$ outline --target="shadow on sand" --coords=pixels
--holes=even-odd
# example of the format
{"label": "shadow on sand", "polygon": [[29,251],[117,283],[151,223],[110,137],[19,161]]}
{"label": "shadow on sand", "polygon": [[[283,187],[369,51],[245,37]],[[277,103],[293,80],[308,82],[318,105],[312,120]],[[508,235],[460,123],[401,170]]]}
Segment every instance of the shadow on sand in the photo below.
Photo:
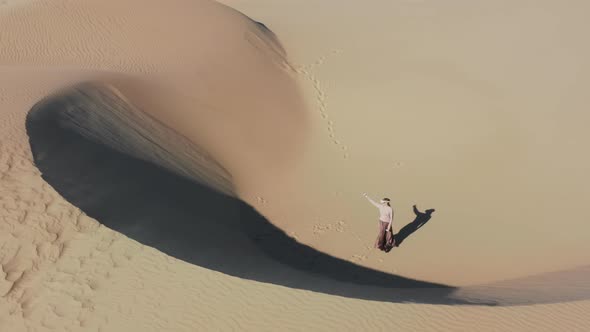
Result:
{"label": "shadow on sand", "polygon": [[[184,261],[233,276],[300,289],[348,297],[393,302],[408,302],[438,304],[478,304],[478,300],[466,301],[449,296],[457,289],[452,287],[405,278],[362,267],[341,259],[336,258],[299,243],[272,224],[244,202],[172,173],[161,167],[116,151],[104,145],[89,140],[63,125],[62,113],[72,101],[71,96],[68,100],[58,96],[40,101],[28,114],[26,126],[35,163],[48,183],[68,201],[106,226],[144,244]],[[105,110],[98,103],[95,110],[80,109],[81,116]]]}
{"label": "shadow on sand", "polygon": [[[330,256],[298,242],[273,225],[244,202],[179,174],[190,174],[179,160],[163,162],[154,157],[153,151],[168,145],[174,150],[178,142],[160,142],[164,136],[139,137],[137,129],[145,123],[154,125],[153,121],[123,114],[132,109],[120,102],[105,106],[105,99],[83,90],[101,88],[93,85],[83,85],[64,94],[51,96],[36,104],[27,116],[26,126],[35,163],[45,180],[68,201],[106,226],[142,243],[184,261],[237,277],[294,288],[347,297],[380,301],[438,304],[524,305],[585,300],[590,298],[590,266],[482,285],[458,288],[410,279],[370,269]],[[161,153],[156,155],[177,159],[199,157],[185,155],[191,151],[179,150],[170,155]],[[124,151],[131,151],[134,157],[116,150],[118,142],[123,143]],[[111,112],[119,116],[96,116],[96,112]],[[206,172],[218,172],[215,167]],[[80,126],[72,126],[72,119]],[[152,127],[148,132],[158,132]],[[149,158],[140,157],[152,153]]]}

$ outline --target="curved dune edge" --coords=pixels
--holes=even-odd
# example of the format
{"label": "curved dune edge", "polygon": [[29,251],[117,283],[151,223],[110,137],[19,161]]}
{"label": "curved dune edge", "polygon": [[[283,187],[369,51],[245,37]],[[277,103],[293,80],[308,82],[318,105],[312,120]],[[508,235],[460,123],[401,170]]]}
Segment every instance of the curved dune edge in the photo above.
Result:
{"label": "curved dune edge", "polygon": [[[342,296],[396,302],[412,301],[428,303],[458,304],[467,302],[446,297],[454,288],[440,284],[430,283],[392,275],[360,266],[322,253],[291,238],[245,203],[216,189],[214,181],[212,186],[191,174],[207,175],[210,170],[182,168],[186,163],[201,156],[201,150],[164,153],[161,148],[175,145],[175,141],[165,141],[179,138],[162,128],[146,130],[141,125],[158,126],[156,122],[132,115],[143,120],[133,125],[125,122],[132,117],[126,113],[132,109],[121,104],[124,99],[106,98],[113,89],[95,84],[82,84],[72,89],[46,98],[34,106],[27,116],[26,127],[35,163],[48,183],[68,201],[106,226],[144,244],[184,261],[239,277]],[[161,161],[157,158],[178,158],[182,160]],[[128,134],[117,131],[131,129]],[[147,138],[136,133],[146,133]]]}
{"label": "curved dune edge", "polygon": [[[405,331],[590,331],[590,320],[584,318],[590,310],[590,301],[515,307],[422,305],[375,302],[294,289],[233,277],[179,261],[102,226],[65,200],[42,179],[34,166],[24,127],[24,118],[31,106],[45,94],[23,89],[13,82],[21,75],[12,75],[12,67],[0,66],[0,203],[2,207],[2,259],[0,274],[0,293],[9,292],[0,302],[0,330],[20,332],[33,330],[144,331],[244,330],[285,329],[319,331],[351,330],[366,331],[387,329]],[[33,15],[9,15],[0,19],[0,36],[14,36],[16,48],[5,49],[1,57],[4,65],[15,63],[51,64],[63,55],[59,50],[71,50],[60,43],[49,45],[37,35],[70,36],[82,31],[92,31],[87,48],[74,44],[70,58],[62,60],[89,68],[121,72],[148,72],[155,67],[113,47],[100,47],[125,34],[122,27],[133,22],[133,17],[152,12],[152,19],[175,17],[165,10],[176,7],[191,14],[185,3],[171,2],[168,7],[157,1],[157,11],[146,1],[135,1],[134,12],[110,10],[108,1],[39,1],[41,10]],[[348,43],[322,46],[366,46],[342,27],[362,28],[361,24],[339,23],[335,14],[325,21],[308,21],[318,12],[315,5],[309,4],[310,10],[304,13],[288,10],[285,3],[276,3],[276,10],[268,10],[267,15],[276,19],[267,21],[283,36],[279,22],[288,22],[279,16],[282,12],[298,21],[297,28],[301,35],[318,34],[326,27],[335,27],[339,32],[328,30],[331,39],[345,36]],[[444,252],[444,248],[428,239],[422,239],[420,249]],[[499,268],[493,262],[475,266],[486,275]],[[504,29],[513,34],[527,22],[516,16],[519,25],[503,24]],[[409,1],[402,3],[431,10],[434,3]],[[23,49],[45,51],[33,60],[29,53],[22,59]],[[455,40],[444,34],[434,34],[436,42]],[[557,219],[570,234],[575,228],[565,220]],[[498,31],[498,16],[489,16],[494,31]],[[452,272],[470,274],[464,264]],[[287,40],[292,49],[303,50],[307,48]],[[544,30],[540,32],[542,42],[551,47]],[[9,0],[0,11],[21,3]],[[362,294],[383,292],[359,287]],[[102,33],[87,27],[112,31],[108,38]],[[420,276],[439,276],[434,268]],[[10,30],[15,22],[22,22],[23,29]],[[353,9],[365,11],[368,7],[359,2]],[[323,7],[332,13],[341,3]],[[90,21],[76,20],[70,24],[72,17],[88,17]],[[100,8],[86,8],[91,2],[100,3]],[[198,29],[192,29],[182,38],[190,38]],[[584,12],[575,6],[569,6],[582,17]],[[557,247],[538,240],[554,252]],[[542,253],[539,259],[548,260],[553,256]],[[352,54],[351,58],[366,60],[365,56]],[[370,21],[383,22],[370,15],[366,15]],[[436,256],[435,261],[444,266],[445,261]],[[340,91],[333,91],[329,98],[337,97]],[[408,301],[413,299],[410,295],[398,297]],[[493,239],[493,250],[497,251],[497,239]],[[507,3],[498,5],[508,9],[513,5]],[[478,31],[457,25],[463,31]],[[454,8],[442,2],[439,7]],[[254,12],[253,17],[268,19]],[[58,13],[50,7],[64,8]],[[266,10],[261,1],[256,7]],[[538,96],[547,91],[532,91]],[[412,259],[427,255],[412,254]],[[424,21],[440,23],[427,17]],[[141,54],[155,54],[140,49]],[[330,287],[331,282],[323,282],[324,287]],[[387,24],[386,34],[393,30]],[[516,41],[531,39],[514,37]],[[529,25],[530,30],[536,30],[537,26]],[[388,20],[395,25],[400,20]],[[516,53],[507,52],[510,59]],[[120,61],[108,59],[112,55]],[[100,62],[93,55],[100,55]]]}
{"label": "curved dune edge", "polygon": [[[100,327],[113,331],[156,330],[154,317],[175,317],[166,323],[165,329],[180,331],[227,329],[256,330],[275,327],[329,331],[341,329],[376,330],[394,326],[401,330],[439,331],[443,329],[457,331],[477,329],[481,331],[513,330],[518,331],[587,331],[588,322],[585,318],[589,301],[508,308],[483,306],[441,306],[387,303],[361,300],[287,288],[228,276],[180,262],[158,251],[140,244],[105,227],[98,227],[98,223],[67,202],[42,179],[33,164],[23,125],[26,111],[33,104],[17,101],[17,107],[8,108],[8,115],[16,121],[0,121],[0,157],[10,168],[1,170],[4,179],[0,184],[2,204],[16,203],[14,208],[27,202],[31,207],[11,210],[7,226],[14,226],[15,235],[24,231],[24,235],[14,239],[8,232],[2,234],[4,239],[9,239],[5,260],[16,255],[12,261],[2,266],[8,280],[0,282],[0,289],[24,269],[23,278],[15,281],[13,292],[0,303],[6,315],[0,324],[3,329],[13,331],[27,331],[26,327],[49,326],[56,330],[96,330]],[[36,245],[39,249],[39,257],[27,252]],[[237,321],[227,322],[228,315],[241,315]],[[19,210],[28,214],[24,221],[17,219]],[[70,224],[75,225],[74,233],[68,232]],[[52,310],[65,314],[61,319]],[[37,229],[38,224],[52,227]],[[35,269],[29,272],[29,261]],[[62,252],[53,249],[61,247],[66,250]],[[52,232],[58,232],[56,241]],[[20,254],[15,252],[21,244]]]}
{"label": "curved dune edge", "polygon": [[36,104],[28,115],[28,121],[37,121],[44,117],[55,117],[56,125],[73,131],[88,139],[134,157],[153,163],[186,178],[206,185],[224,194],[234,195],[231,175],[205,151],[187,139],[145,113],[138,110],[113,86],[98,83],[87,82],[66,90],[61,94],[51,96]]}
{"label": "curved dune edge", "polygon": [[477,304],[511,306],[574,301],[590,298],[589,275],[590,269],[586,268],[512,280],[486,285],[456,288],[404,278],[363,267],[322,253],[291,238],[245,203],[219,189],[219,179],[230,180],[220,176],[222,170],[205,152],[131,106],[115,88],[95,82],[82,84],[49,97],[36,104],[28,114],[26,124],[35,163],[42,172],[45,180],[70,202],[107,226],[131,238],[188,262],[239,277],[342,296],[392,302],[410,302],[444,304]]}

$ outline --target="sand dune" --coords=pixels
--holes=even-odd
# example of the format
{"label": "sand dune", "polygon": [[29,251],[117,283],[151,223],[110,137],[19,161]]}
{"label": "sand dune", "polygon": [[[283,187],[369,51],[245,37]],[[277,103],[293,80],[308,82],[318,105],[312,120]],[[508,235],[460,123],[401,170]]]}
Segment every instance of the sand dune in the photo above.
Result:
{"label": "sand dune", "polygon": [[[286,202],[274,198],[283,196],[280,191],[264,193],[268,203],[255,205],[262,211],[277,209],[267,216],[288,232],[295,232],[301,241],[335,256],[348,258],[368,267],[442,283],[465,286],[536,275],[589,264],[589,242],[585,239],[590,211],[582,208],[590,198],[588,170],[590,159],[582,152],[590,138],[584,128],[588,99],[582,87],[589,84],[588,60],[590,49],[585,41],[587,3],[575,1],[566,6],[554,1],[542,1],[535,4],[506,1],[467,2],[401,1],[376,1],[360,8],[352,2],[324,1],[318,7],[295,1],[223,1],[264,23],[283,39],[310,101],[313,131],[295,192],[306,194]],[[361,192],[391,198],[396,215],[394,222],[395,231],[413,219],[412,206],[438,209],[431,221],[405,244],[405,248],[383,257],[363,247],[374,239],[374,208],[360,197]],[[345,232],[329,231],[318,234],[314,229],[344,221]],[[304,211],[298,216],[286,211]]]}
{"label": "sand dune", "polygon": [[[589,331],[587,210],[581,209],[589,198],[585,131],[588,75],[586,3],[541,1],[534,3],[449,1],[443,4],[427,1],[317,2],[249,0],[224,2],[235,9],[207,0],[159,2],[155,1],[36,1],[6,0],[0,7],[0,331],[41,331],[348,330],[457,331]],[[373,250],[375,211],[359,195],[364,191],[393,197],[396,230],[411,219],[411,204],[438,209],[435,218],[387,256]],[[115,87],[105,96],[123,98],[142,112],[125,112],[126,108],[101,107],[102,112],[90,113],[82,105],[56,125],[39,114],[63,116],[44,109],[55,91],[88,80]],[[207,161],[194,168],[193,162],[205,154]],[[88,120],[87,114],[97,114],[102,121]],[[134,134],[149,128],[150,136]]]}
{"label": "sand dune", "polygon": [[[115,97],[113,88],[95,83],[80,85],[48,98],[34,106],[27,118],[26,125],[34,161],[42,176],[58,193],[89,216],[98,220],[104,225],[141,243],[188,262],[236,276],[288,286],[347,296],[400,302],[404,297],[396,288],[441,288],[423,294],[419,291],[409,293],[415,298],[420,297],[429,303],[460,302],[446,297],[454,288],[442,285],[416,281],[365,268],[341,259],[331,257],[299,243],[274,226],[247,204],[218,189],[214,170],[207,174],[207,169],[194,160],[203,156],[199,150],[181,150],[177,148],[184,140],[176,140],[177,136],[160,135],[160,125],[139,115],[128,115],[135,110],[120,97]],[[358,288],[355,284],[386,288],[390,291]],[[131,122],[134,117],[140,120]]]}
{"label": "sand dune", "polygon": [[[73,131],[86,138],[99,144],[105,145],[122,153],[153,163],[188,179],[207,185],[211,188],[228,195],[233,195],[233,184],[230,174],[200,147],[166,127],[129,103],[121,93],[113,87],[96,83],[87,83],[78,86],[67,93],[49,97],[37,104],[29,113],[30,122],[55,122],[54,126]],[[34,145],[32,140],[32,154],[39,156]],[[43,158],[51,158],[45,153]],[[43,143],[47,144],[47,139]]]}
{"label": "sand dune", "polygon": [[[587,269],[569,271],[475,287],[458,288],[407,279],[363,267],[322,253],[298,242],[260,215],[251,207],[222,189],[231,188],[231,178],[216,177],[224,171],[207,166],[218,166],[206,153],[158,122],[144,115],[113,87],[97,83],[85,83],[63,91],[36,104],[28,114],[26,125],[34,161],[44,178],[60,195],[105,226],[181,260],[239,277],[297,288],[350,297],[392,302],[410,301],[424,303],[510,305],[549,303],[590,299]],[[205,187],[223,194],[216,195]],[[169,171],[185,179],[174,177]],[[373,286],[363,288],[356,285]]]}

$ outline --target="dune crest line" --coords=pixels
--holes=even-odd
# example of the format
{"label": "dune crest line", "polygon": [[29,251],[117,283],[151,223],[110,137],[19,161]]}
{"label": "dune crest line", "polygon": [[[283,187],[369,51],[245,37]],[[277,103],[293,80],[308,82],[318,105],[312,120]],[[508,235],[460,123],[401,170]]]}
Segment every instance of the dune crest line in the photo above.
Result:
{"label": "dune crest line", "polygon": [[[383,301],[400,302],[408,301],[439,304],[464,304],[468,303],[448,296],[455,288],[446,285],[411,279],[367,268],[324,253],[298,242],[261,215],[251,206],[233,195],[228,195],[213,187],[230,180],[219,175],[220,169],[208,159],[202,150],[185,151],[195,146],[184,141],[171,130],[128,106],[125,97],[119,95],[113,87],[96,83],[83,83],[47,97],[34,105],[27,117],[26,127],[35,164],[41,172],[43,179],[68,201],[105,226],[141,243],[155,248],[169,255],[190,263],[242,278],[330,294]],[[203,168],[197,170],[187,166],[196,159]],[[217,174],[215,181],[206,181],[207,174]],[[185,142],[180,148],[178,142]]]}
{"label": "dune crest line", "polygon": [[409,302],[439,304],[471,304],[512,306],[573,301],[588,299],[588,267],[484,285],[457,288],[451,286],[415,280],[374,270],[331,256],[298,242],[263,217],[252,207],[233,195],[230,176],[202,148],[132,106],[114,86],[88,81],[50,96],[37,103],[27,115],[27,129],[36,166],[41,170],[44,179],[67,200],[106,226],[142,243],[179,259],[238,277],[341,296],[391,302]]}

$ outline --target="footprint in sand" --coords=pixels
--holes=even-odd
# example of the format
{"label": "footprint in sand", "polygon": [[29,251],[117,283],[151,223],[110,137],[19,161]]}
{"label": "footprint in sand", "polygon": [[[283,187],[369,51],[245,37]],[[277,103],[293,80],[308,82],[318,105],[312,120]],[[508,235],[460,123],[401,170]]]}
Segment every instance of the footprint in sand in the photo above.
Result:
{"label": "footprint in sand", "polygon": [[345,222],[341,220],[334,223],[322,224],[317,224],[313,226],[313,234],[316,235],[320,235],[326,232],[327,231],[331,231],[333,230],[337,232],[342,233],[345,231]]}
{"label": "footprint in sand", "polygon": [[363,261],[369,258],[368,257],[367,255],[363,255],[355,254],[353,255],[352,255],[351,259],[354,261]]}
{"label": "footprint in sand", "polygon": [[[311,73],[310,69],[323,64],[330,56],[342,53],[342,49],[332,49],[330,53],[321,57],[310,65],[300,66],[297,67],[296,72],[303,75],[305,79],[311,81],[316,94],[316,100],[318,104],[321,116],[324,120],[328,120],[328,115],[326,114],[327,106],[327,101],[326,103],[327,96],[323,88],[320,80]],[[340,140],[336,139],[333,126],[334,125],[333,121],[328,121],[328,136],[336,146],[341,144]],[[348,159],[349,155],[347,153],[343,155],[343,159]],[[348,147],[343,147],[341,151],[346,151]]]}
{"label": "footprint in sand", "polygon": [[324,233],[326,229],[324,226],[316,225],[314,225],[313,228],[313,234],[315,235],[319,235]]}

